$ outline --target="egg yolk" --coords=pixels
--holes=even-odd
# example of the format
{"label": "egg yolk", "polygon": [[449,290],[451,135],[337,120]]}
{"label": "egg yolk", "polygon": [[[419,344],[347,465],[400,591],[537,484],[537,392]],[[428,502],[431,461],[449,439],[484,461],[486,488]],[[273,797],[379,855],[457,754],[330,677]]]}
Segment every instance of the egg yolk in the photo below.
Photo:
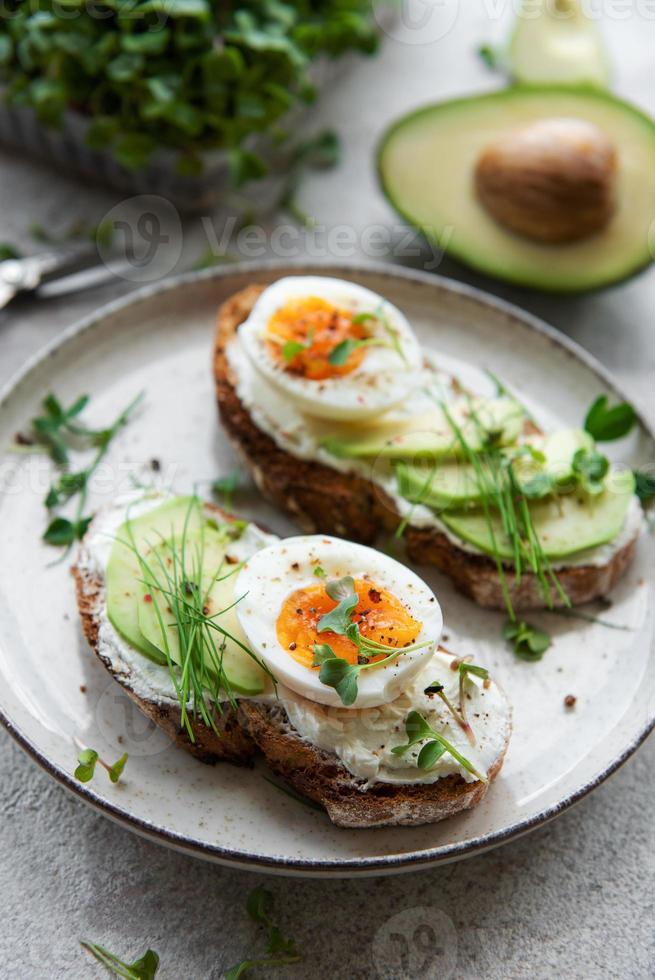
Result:
{"label": "egg yolk", "polygon": [[[312,668],[314,655],[313,648],[315,644],[329,644],[336,656],[346,660],[352,664],[357,663],[358,649],[355,643],[344,636],[329,632],[318,632],[318,624],[322,616],[334,609],[338,603],[327,595],[324,582],[294,591],[285,601],[278,616],[276,627],[278,641],[291,657],[304,666]],[[378,587],[369,580],[355,579],[355,587],[358,597],[358,602],[351,615],[351,620],[359,625],[361,635],[386,645],[391,649],[407,646],[416,640],[423,624],[413,618],[395,595],[387,590]],[[383,658],[385,654],[370,659],[375,660]]]}
{"label": "egg yolk", "polygon": [[329,359],[331,352],[344,341],[364,340],[369,336],[363,323],[353,322],[353,313],[336,307],[319,297],[309,297],[290,301],[274,313],[268,324],[268,348],[273,359],[286,371],[310,380],[318,381],[350,374],[361,364],[366,352],[366,347],[362,346],[352,348],[342,364],[332,364]]}

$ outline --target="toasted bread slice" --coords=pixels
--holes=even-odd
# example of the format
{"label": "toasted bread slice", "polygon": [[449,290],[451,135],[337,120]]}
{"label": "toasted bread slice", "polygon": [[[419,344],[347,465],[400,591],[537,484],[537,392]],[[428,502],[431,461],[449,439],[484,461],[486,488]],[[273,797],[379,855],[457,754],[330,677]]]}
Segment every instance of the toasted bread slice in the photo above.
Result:
{"label": "toasted bread slice", "polygon": [[[377,486],[358,474],[345,473],[321,463],[299,459],[286,451],[256,425],[238,395],[226,352],[239,327],[247,318],[264,287],[253,284],[233,296],[220,307],[214,347],[213,362],[217,400],[221,420],[232,445],[264,495],[299,524],[305,532],[332,534],[370,545],[382,530],[395,531],[401,519],[392,499]],[[506,609],[505,599],[496,562],[485,555],[461,548],[438,529],[413,527],[409,525],[405,534],[408,555],[414,563],[434,565],[450,577],[459,590],[485,608]],[[565,594],[575,606],[608,594],[634,558],[638,532],[603,564],[574,565],[557,568],[557,577]],[[542,608],[547,604],[536,575],[525,573],[517,584],[509,568],[507,579],[514,610]],[[555,604],[564,604],[555,596]]]}
{"label": "toasted bread slice", "polygon": [[[155,697],[149,698],[134,690],[134,678],[128,664],[117,661],[107,654],[99,640],[100,619],[105,603],[105,582],[99,574],[89,572],[84,540],[80,548],[77,561],[71,570],[75,583],[78,606],[83,630],[90,647],[113,677],[139,708],[161,728],[176,745],[184,749],[203,762],[209,763],[224,760],[239,764],[249,763],[256,750],[256,745],[242,728],[236,712],[228,703],[222,705],[222,713],[215,712],[216,732],[207,726],[199,718],[191,719],[195,742],[191,741],[186,729],[182,727],[180,707],[173,701]],[[221,520],[232,520],[230,516],[212,505],[205,505],[216,512]]]}
{"label": "toasted bread slice", "polygon": [[481,802],[502,767],[512,729],[508,726],[504,747],[488,771],[488,781],[466,782],[460,775],[448,775],[433,783],[399,784],[376,782],[366,787],[348,771],[336,755],[318,748],[300,737],[290,724],[283,706],[242,700],[240,707],[244,727],[263,753],[270,768],[285,779],[297,792],[323,806],[334,824],[346,828],[366,828],[434,823],[476,806]]}

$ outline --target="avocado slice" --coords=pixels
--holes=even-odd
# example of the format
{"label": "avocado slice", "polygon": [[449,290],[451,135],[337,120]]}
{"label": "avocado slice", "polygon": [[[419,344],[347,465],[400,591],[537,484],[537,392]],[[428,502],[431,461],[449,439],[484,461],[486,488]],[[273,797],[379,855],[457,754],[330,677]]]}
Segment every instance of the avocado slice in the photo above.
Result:
{"label": "avocado slice", "polygon": [[395,467],[398,489],[401,496],[413,503],[421,504],[437,510],[471,507],[481,503],[483,496],[480,490],[474,467],[464,462],[442,461],[437,466],[409,464],[399,460]]}
{"label": "avocado slice", "polygon": [[[398,120],[384,135],[378,153],[378,170],[382,188],[392,206],[441,250],[486,274],[509,282],[556,292],[578,292],[607,285],[630,276],[654,261],[652,222],[655,217],[655,122],[635,107],[600,90],[558,86],[516,86],[498,92],[429,105]],[[604,229],[587,238],[565,244],[544,244],[507,230],[495,221],[475,195],[474,172],[481,153],[493,139],[501,139],[534,122],[561,117],[579,119],[599,127],[612,141],[618,152],[615,212]]]}
{"label": "avocado slice", "polygon": [[189,530],[199,527],[203,519],[200,503],[195,497],[176,497],[141,515],[129,520],[118,529],[106,570],[106,595],[108,619],[117,631],[131,646],[154,662],[165,665],[167,661],[161,651],[142,634],[138,620],[138,599],[141,594],[141,582],[142,574],[137,556],[132,548],[145,555],[164,538],[181,534],[186,524]]}
{"label": "avocado slice", "polygon": [[[633,473],[613,471],[608,476],[608,489],[599,495],[591,496],[580,490],[567,494],[531,502],[529,506],[534,528],[546,556],[551,559],[559,559],[612,541],[621,532],[635,487]],[[482,510],[471,511],[443,512],[441,519],[448,529],[463,541],[471,544],[485,554],[503,559],[513,560],[512,544],[504,532],[501,516],[497,511],[489,515],[489,521]]]}
{"label": "avocado slice", "polygon": [[528,0],[518,12],[516,23],[510,39],[507,56],[509,70],[517,82],[531,84],[586,84],[608,87],[610,80],[609,63],[601,34],[595,21],[584,12],[578,0],[537,0]]}
{"label": "avocado slice", "polygon": [[[425,458],[436,460],[459,457],[462,453],[461,445],[444,413],[436,411],[432,414],[398,422],[396,429],[388,426],[382,431],[366,431],[353,427],[353,433],[324,439],[320,445],[338,458],[359,458],[418,459]],[[461,429],[466,441],[473,450],[481,450],[486,439],[491,438],[495,445],[509,445],[518,438],[525,420],[524,410],[513,398],[503,397],[459,402],[451,408],[452,416]],[[475,421],[471,416],[473,409]]]}
{"label": "avocado slice", "polygon": [[[228,639],[216,631],[211,632],[217,663],[220,659],[230,689],[237,694],[250,695],[260,694],[265,688],[266,673],[243,647],[248,647],[248,641],[239,624],[235,604],[238,598],[234,590],[236,575],[239,567],[225,559],[229,549],[229,542],[224,535],[208,526],[186,533],[184,538],[185,568],[189,570],[197,566],[201,571],[200,582],[189,583],[189,588],[199,588],[207,615],[215,617],[214,622],[232,637]],[[159,590],[141,582],[139,591],[138,612],[139,628],[146,641],[160,651],[167,663],[166,652],[175,665],[182,666],[179,630],[171,612],[168,597]],[[179,556],[182,545],[180,537],[173,542],[167,540],[151,550],[148,557],[148,565],[154,582],[166,587],[167,579],[163,568],[173,568],[172,554],[174,550]],[[216,677],[218,672],[208,653],[206,660],[208,671]]]}
{"label": "avocado slice", "polygon": [[[395,466],[399,494],[413,503],[420,503],[437,510],[473,507],[480,504],[483,498],[474,466],[462,461],[440,461],[437,466],[426,463],[410,463],[400,460]],[[525,484],[544,472],[554,477],[558,487],[568,487],[573,477],[573,457],[579,449],[594,450],[594,441],[588,433],[575,429],[567,429],[553,433],[535,445],[543,457],[543,462],[537,462],[531,456],[519,457],[514,460],[513,467],[515,475],[520,484]]]}

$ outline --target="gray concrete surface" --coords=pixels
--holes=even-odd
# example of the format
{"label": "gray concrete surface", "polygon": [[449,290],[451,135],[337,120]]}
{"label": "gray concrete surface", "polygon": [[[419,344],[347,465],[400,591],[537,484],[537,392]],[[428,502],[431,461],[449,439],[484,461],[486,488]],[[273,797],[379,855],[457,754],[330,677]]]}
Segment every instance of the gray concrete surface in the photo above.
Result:
{"label": "gray concrete surface", "polygon": [[[441,947],[430,960],[421,953],[420,936],[404,924],[408,958],[395,976],[477,978],[645,978],[655,976],[654,887],[655,743],[651,740],[611,781],[556,822],[513,844],[468,862],[399,878],[353,882],[269,879],[285,929],[295,937],[305,957],[303,964],[278,971],[278,976],[372,978],[380,974],[374,957],[391,917],[406,909],[418,925],[426,920],[425,907],[441,913]],[[103,972],[79,951],[78,938],[89,937],[126,956],[135,956],[150,945],[162,955],[162,978],[219,978],[227,967],[261,947],[261,937],[245,917],[244,902],[250,888],[265,878],[207,865],[138,839],[72,799],[40,772],[2,731],[0,735],[0,976],[23,980],[101,976]],[[513,3],[445,0],[422,8],[429,15],[420,30],[406,24],[394,29],[379,60],[358,66],[328,92],[310,125],[338,127],[344,142],[344,160],[339,170],[306,179],[301,202],[324,230],[298,236],[294,254],[347,259],[363,252],[379,259],[364,231],[378,224],[391,228],[395,220],[376,189],[371,159],[372,146],[388,119],[423,101],[497,84],[475,60],[477,42],[502,37]],[[550,298],[489,283],[445,262],[438,271],[480,284],[533,310],[582,343],[618,375],[655,422],[653,320],[655,277],[653,270],[618,288],[579,299]],[[0,237],[33,248],[27,229],[33,223],[62,230],[78,217],[93,225],[116,201],[115,195],[83,186],[0,150]],[[117,277],[96,290],[21,302],[0,315],[0,383],[30,355],[81,314],[133,287]],[[655,14],[650,3],[608,3],[590,5],[604,11],[604,27],[616,69],[616,89],[655,114],[655,75],[652,62]],[[184,225],[183,250],[175,269],[187,268],[207,249],[207,226],[196,220]],[[429,257],[398,248],[399,227],[389,257],[420,267]],[[328,228],[343,225],[351,230],[326,242]],[[247,252],[244,241],[231,244],[231,251]],[[277,250],[269,238],[265,250]]]}

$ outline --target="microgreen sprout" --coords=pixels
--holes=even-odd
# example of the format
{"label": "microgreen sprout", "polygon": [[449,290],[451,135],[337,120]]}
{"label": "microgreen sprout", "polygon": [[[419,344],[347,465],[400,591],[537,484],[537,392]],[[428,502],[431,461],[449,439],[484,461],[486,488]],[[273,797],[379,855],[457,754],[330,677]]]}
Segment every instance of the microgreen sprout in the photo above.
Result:
{"label": "microgreen sprout", "polygon": [[[337,606],[318,620],[317,633],[332,633],[346,636],[358,649],[357,664],[351,664],[343,658],[338,657],[329,643],[315,644],[313,648],[313,666],[320,666],[319,679],[323,684],[334,688],[345,706],[350,706],[355,702],[358,692],[358,676],[364,670],[384,666],[404,654],[427,648],[434,643],[430,640],[394,648],[361,634],[359,624],[352,621],[351,617],[359,600],[352,577],[346,576],[341,579],[328,582],[326,588],[327,595],[337,602]],[[383,659],[373,659],[382,655]]]}
{"label": "microgreen sprout", "polygon": [[450,698],[446,695],[444,685],[436,681],[425,688],[424,693],[428,695],[436,695],[443,701],[457,723],[465,733],[471,745],[476,745],[476,740],[473,730],[466,716],[466,693],[465,689],[466,681],[473,675],[487,681],[489,675],[486,669],[473,664],[466,660],[460,660],[457,665],[459,684],[459,709],[455,707]]}
{"label": "microgreen sprout", "polygon": [[548,634],[523,621],[511,620],[505,624],[503,631],[504,638],[512,644],[516,656],[520,659],[532,662],[540,660],[545,652],[549,647],[551,642]]}
{"label": "microgreen sprout", "polygon": [[[20,436],[20,442],[30,444],[47,453],[62,471],[57,479],[49,488],[44,503],[50,513],[61,507],[74,497],[78,498],[74,516],[70,518],[58,515],[52,517],[42,537],[49,545],[70,547],[85,534],[92,517],[84,514],[86,506],[90,480],[104,458],[113,439],[127,423],[132,413],[144,396],[141,392],[108,428],[92,429],[80,423],[79,417],[90,401],[89,396],[83,394],[68,408],[64,407],[52,392],[42,402],[43,414],[31,419],[30,436]],[[71,449],[96,449],[95,455],[88,466],[76,472],[69,471]]]}
{"label": "microgreen sprout", "polygon": [[143,956],[132,963],[126,963],[117,956],[98,944],[85,940],[80,940],[80,945],[86,950],[115,976],[129,980],[154,980],[159,966],[159,956],[154,950],[148,949]]}
{"label": "microgreen sprout", "polygon": [[307,332],[306,340],[304,343],[293,340],[289,340],[284,343],[282,347],[282,355],[285,361],[289,363],[294,360],[297,355],[312,348],[315,332],[314,328],[310,327]]}
{"label": "microgreen sprout", "polygon": [[245,959],[225,972],[223,980],[237,980],[250,970],[256,967],[264,967],[290,965],[299,962],[302,958],[293,939],[285,937],[275,922],[273,916],[274,899],[272,893],[261,885],[252,891],[248,897],[246,906],[248,914],[253,921],[265,927],[267,932],[267,944],[265,954],[259,957]]}
{"label": "microgreen sprout", "polygon": [[425,743],[420,750],[417,759],[417,767],[426,770],[432,768],[444,753],[448,753],[465,769],[479,780],[487,783],[487,777],[479,772],[441,733],[432,728],[428,722],[418,711],[414,710],[409,713],[405,721],[405,729],[408,740],[406,744],[393,747],[391,751],[398,756],[404,755],[409,749],[413,748],[421,743]]}
{"label": "microgreen sprout", "polygon": [[361,347],[377,346],[394,350],[406,364],[407,360],[401,344],[398,330],[390,324],[381,305],[375,312],[361,312],[352,316],[352,323],[357,325],[370,321],[374,321],[380,324],[386,336],[382,337],[372,336],[360,339],[348,338],[337,344],[331,351],[328,357],[329,363],[335,366],[343,366],[353,351]]}
{"label": "microgreen sprout", "polygon": [[88,782],[92,780],[95,774],[96,765],[99,764],[106,770],[112,783],[117,783],[120,779],[129,755],[125,753],[112,765],[103,761],[96,750],[89,748],[83,748],[78,755],[78,764],[74,773],[75,778],[82,782]]}

